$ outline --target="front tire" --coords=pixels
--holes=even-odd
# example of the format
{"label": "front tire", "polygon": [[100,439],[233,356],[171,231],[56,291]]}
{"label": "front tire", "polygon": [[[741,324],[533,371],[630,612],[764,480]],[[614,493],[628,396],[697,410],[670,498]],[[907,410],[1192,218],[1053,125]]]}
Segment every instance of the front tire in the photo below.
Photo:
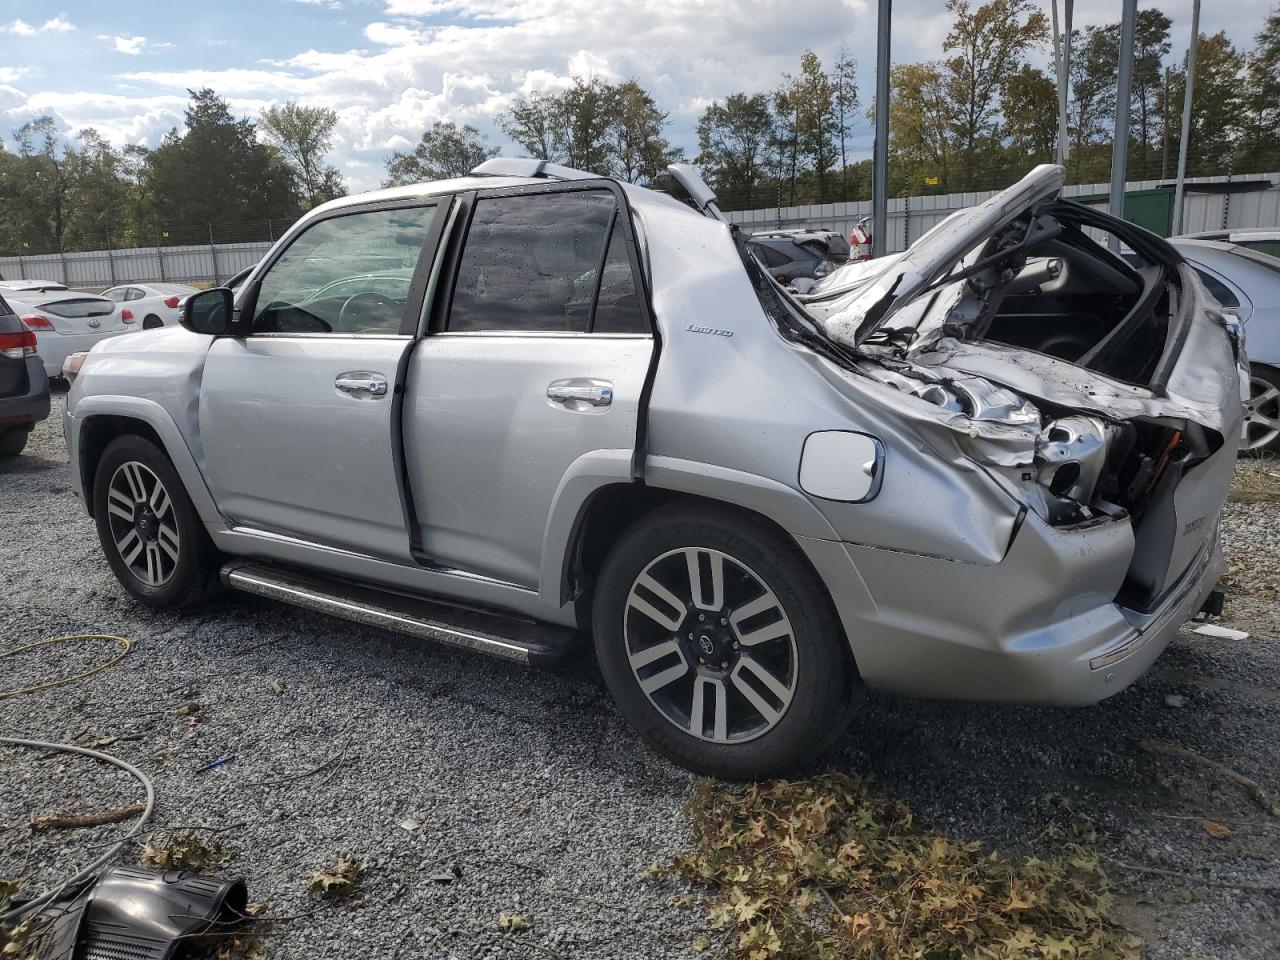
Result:
{"label": "front tire", "polygon": [[605,562],[596,589],[593,618],[595,648],[604,678],[623,715],[655,750],[692,771],[729,780],[757,779],[792,771],[826,750],[844,730],[856,688],[844,639],[827,596],[793,540],[758,518],[732,509],[679,504],[650,513],[623,535]]}
{"label": "front tire", "polygon": [[181,608],[203,601],[216,583],[217,567],[215,551],[181,481],[167,456],[154,444],[141,436],[125,435],[110,441],[96,468],[93,492],[95,522],[104,554],[121,585],[137,600],[155,608]]}

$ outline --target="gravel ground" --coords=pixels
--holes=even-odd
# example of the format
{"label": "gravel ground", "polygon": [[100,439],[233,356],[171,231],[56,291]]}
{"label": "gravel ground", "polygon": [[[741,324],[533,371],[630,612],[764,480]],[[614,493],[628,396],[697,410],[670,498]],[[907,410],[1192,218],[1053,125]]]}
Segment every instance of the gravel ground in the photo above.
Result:
{"label": "gravel ground", "polygon": [[[684,889],[643,872],[686,842],[679,815],[693,778],[650,754],[618,717],[589,658],[556,672],[537,672],[234,594],[186,616],[153,613],[131,602],[102,561],[92,525],[70,493],[57,399],[53,416],[37,429],[25,455],[0,470],[0,648],[85,630],[129,636],[137,644],[122,663],[61,689],[0,700],[0,729],[9,735],[86,744],[118,738],[102,748],[147,770],[158,791],[155,825],[215,828],[233,858],[223,873],[242,876],[270,916],[294,916],[315,908],[305,889],[311,873],[351,854],[368,866],[357,901],[277,925],[266,948],[267,957],[687,957],[702,920],[696,908],[671,903]],[[874,699],[829,762],[834,768],[868,776],[947,833],[1017,851],[1045,847],[1044,830],[1073,813],[1096,820],[1120,890],[1121,919],[1147,939],[1150,958],[1272,958],[1280,943],[1280,818],[1265,813],[1242,787],[1210,767],[1142,749],[1144,738],[1184,747],[1258,780],[1272,797],[1280,797],[1280,502],[1265,499],[1229,505],[1224,524],[1232,567],[1226,624],[1252,632],[1247,640],[1215,640],[1185,630],[1145,679],[1094,709],[1070,710]],[[0,748],[0,877],[20,875],[38,887],[70,874],[128,824],[37,835],[23,828],[29,813],[103,809],[140,800],[141,790],[127,775],[87,759]],[[44,648],[3,661],[0,686],[9,690],[89,668],[113,653],[103,642]],[[532,929],[503,936],[496,923],[500,912],[529,914]],[[1243,463],[1244,480],[1266,475],[1267,465]],[[428,879],[455,866],[461,878],[444,885]],[[226,755],[230,763],[198,775],[197,766]],[[1226,825],[1230,836],[1212,837],[1201,820]]]}

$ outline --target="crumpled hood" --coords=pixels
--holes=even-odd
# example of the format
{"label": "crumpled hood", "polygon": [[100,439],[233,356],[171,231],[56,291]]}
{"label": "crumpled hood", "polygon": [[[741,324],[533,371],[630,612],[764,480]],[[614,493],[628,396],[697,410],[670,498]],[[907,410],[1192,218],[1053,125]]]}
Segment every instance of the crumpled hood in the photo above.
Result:
{"label": "crumpled hood", "polygon": [[1065,167],[1047,164],[1038,166],[1017,183],[977,205],[952,214],[923,235],[904,253],[841,269],[807,294],[796,297],[830,340],[847,347],[856,347],[900,310],[953,268],[966,254],[1028,210],[1056,198],[1065,182]]}

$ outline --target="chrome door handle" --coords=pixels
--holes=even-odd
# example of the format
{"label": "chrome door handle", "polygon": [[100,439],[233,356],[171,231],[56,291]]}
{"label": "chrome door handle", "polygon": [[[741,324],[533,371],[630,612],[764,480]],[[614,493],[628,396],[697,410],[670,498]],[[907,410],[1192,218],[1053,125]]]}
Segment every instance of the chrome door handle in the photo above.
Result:
{"label": "chrome door handle", "polygon": [[335,381],[336,390],[353,395],[361,394],[376,397],[385,396],[388,391],[387,380],[383,374],[365,371],[353,371],[338,375]]}
{"label": "chrome door handle", "polygon": [[546,395],[552,402],[561,404],[582,403],[597,407],[605,407],[611,404],[613,397],[613,385],[607,381],[584,379],[557,380],[548,385]]}

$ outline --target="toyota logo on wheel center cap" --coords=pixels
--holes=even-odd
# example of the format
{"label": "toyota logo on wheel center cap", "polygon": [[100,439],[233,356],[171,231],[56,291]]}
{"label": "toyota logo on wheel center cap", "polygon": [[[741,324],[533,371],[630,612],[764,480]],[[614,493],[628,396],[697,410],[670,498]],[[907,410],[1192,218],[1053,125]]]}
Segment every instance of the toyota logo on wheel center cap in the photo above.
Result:
{"label": "toyota logo on wheel center cap", "polygon": [[699,636],[698,643],[701,649],[705,655],[709,656],[713,654],[716,648],[715,641],[709,636],[704,634]]}

